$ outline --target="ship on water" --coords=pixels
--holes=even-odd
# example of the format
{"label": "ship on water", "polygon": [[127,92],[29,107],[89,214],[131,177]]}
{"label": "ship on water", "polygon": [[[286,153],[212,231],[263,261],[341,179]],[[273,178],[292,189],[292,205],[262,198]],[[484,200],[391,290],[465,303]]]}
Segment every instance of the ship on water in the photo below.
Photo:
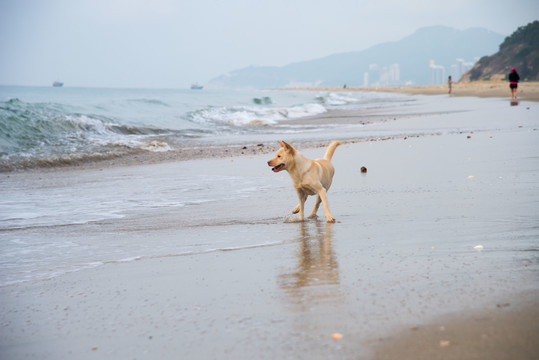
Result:
{"label": "ship on water", "polygon": [[202,90],[203,88],[203,86],[196,83],[194,84],[192,84],[190,88],[192,89],[190,90]]}
{"label": "ship on water", "polygon": [[58,81],[54,81],[52,85],[54,87],[61,87],[65,84],[62,82]]}

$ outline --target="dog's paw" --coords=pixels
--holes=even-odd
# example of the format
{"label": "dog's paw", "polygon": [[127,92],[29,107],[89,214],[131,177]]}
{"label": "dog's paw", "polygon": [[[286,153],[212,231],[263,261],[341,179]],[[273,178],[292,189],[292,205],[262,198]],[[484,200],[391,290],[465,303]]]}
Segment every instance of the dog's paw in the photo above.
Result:
{"label": "dog's paw", "polygon": [[292,214],[296,214],[300,212],[300,208],[299,205],[297,206],[292,210]]}
{"label": "dog's paw", "polygon": [[336,221],[336,219],[332,217],[326,217],[328,223],[335,223]]}

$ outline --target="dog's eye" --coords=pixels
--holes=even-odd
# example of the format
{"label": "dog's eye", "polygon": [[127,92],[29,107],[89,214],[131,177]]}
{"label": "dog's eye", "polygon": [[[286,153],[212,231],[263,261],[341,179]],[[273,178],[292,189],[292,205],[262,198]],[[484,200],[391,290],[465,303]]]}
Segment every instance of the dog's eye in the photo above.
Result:
{"label": "dog's eye", "polygon": [[278,158],[282,157],[280,156],[282,155],[278,155]]}

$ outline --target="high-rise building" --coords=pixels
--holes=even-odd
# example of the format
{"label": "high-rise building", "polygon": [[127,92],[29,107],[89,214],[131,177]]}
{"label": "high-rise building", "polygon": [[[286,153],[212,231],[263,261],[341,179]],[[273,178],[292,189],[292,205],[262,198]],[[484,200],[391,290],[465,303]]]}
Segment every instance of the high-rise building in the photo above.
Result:
{"label": "high-rise building", "polygon": [[400,65],[397,63],[390,65],[389,70],[391,75],[390,76],[392,84],[395,85],[399,83],[400,81]]}
{"label": "high-rise building", "polygon": [[445,67],[441,65],[436,65],[434,60],[430,60],[429,64],[430,74],[430,84],[441,84],[445,82],[446,81],[445,76]]}

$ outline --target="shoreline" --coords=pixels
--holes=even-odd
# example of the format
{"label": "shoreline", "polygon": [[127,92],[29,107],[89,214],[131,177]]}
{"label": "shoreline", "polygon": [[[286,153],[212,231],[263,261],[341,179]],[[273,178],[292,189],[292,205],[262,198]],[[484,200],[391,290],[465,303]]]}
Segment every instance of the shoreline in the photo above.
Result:
{"label": "shoreline", "polygon": [[[401,93],[415,95],[448,95],[448,84],[440,84],[438,85],[410,86],[377,86],[345,87],[309,87],[287,88],[281,90],[322,91],[369,91],[380,92]],[[510,98],[510,91],[508,82],[498,81],[479,81],[477,82],[464,83],[456,82],[453,83],[452,96],[460,97],[501,98]],[[520,82],[518,89],[518,101],[539,101],[539,82]]]}
{"label": "shoreline", "polygon": [[[277,141],[255,140],[256,135],[252,135],[243,140],[240,136],[236,141],[221,143],[203,138],[197,139],[170,139],[155,137],[154,141],[159,142],[172,140],[172,150],[161,152],[154,152],[147,150],[132,150],[125,154],[105,154],[80,160],[74,159],[48,159],[25,161],[19,161],[17,165],[0,163],[0,174],[6,174],[23,171],[37,171],[44,170],[128,166],[139,164],[148,164],[164,162],[233,157],[260,154],[270,154],[278,149]],[[402,113],[402,108],[396,107],[389,107],[384,109],[350,110],[332,110],[318,115],[286,121],[287,123],[305,125],[333,123],[367,125],[390,120],[394,117],[408,117],[441,114],[445,114],[449,110],[440,110],[420,111],[414,114]],[[365,87],[310,87],[277,89],[281,91],[326,91],[331,92],[354,91],[365,91],[399,93],[414,95],[447,95],[447,85],[443,85],[393,87],[389,86]],[[453,97],[507,98],[509,94],[506,82],[474,82],[465,84],[454,83]],[[519,88],[519,101],[539,102],[539,82],[523,82]],[[306,148],[314,148],[326,146],[326,140],[308,139],[299,139],[297,134],[291,134],[291,138],[299,145]],[[353,143],[363,141],[373,141],[379,138],[378,136],[358,138],[356,134],[350,135],[344,134],[343,141]],[[266,139],[269,135],[260,135]]]}
{"label": "shoreline", "polygon": [[[236,141],[220,142],[204,138],[193,140],[171,139],[174,143],[171,150],[163,152],[154,152],[142,149],[124,155],[100,156],[83,160],[48,160],[25,162],[21,162],[16,166],[0,166],[0,174],[6,174],[18,172],[63,169],[91,168],[125,166],[205,159],[221,159],[262,154],[271,154],[279,149],[277,139],[273,139],[271,134],[259,135],[258,141],[255,135],[249,135],[244,138],[238,136]],[[393,119],[401,109],[390,107],[382,110],[333,110],[322,114],[285,121],[290,124],[306,125],[336,123],[343,125],[369,125],[386,122]],[[388,140],[394,138],[404,137],[406,135],[383,136],[373,135],[361,136],[360,132],[354,130],[353,134],[340,134],[339,138],[345,143]],[[318,148],[327,146],[327,140],[318,136],[302,138],[297,134],[290,134],[287,138],[301,148]],[[420,112],[416,114],[399,114],[401,118],[427,114]],[[430,136],[433,134],[419,134],[415,136]],[[167,141],[167,139],[157,138],[156,141]],[[430,115],[444,112],[429,112]],[[272,137],[270,142],[263,139]]]}
{"label": "shoreline", "polygon": [[[272,133],[266,134],[256,134],[233,136],[226,140],[207,138],[191,139],[155,137],[154,142],[165,142],[170,145],[171,150],[160,152],[138,149],[124,154],[100,155],[83,159],[48,159],[24,161],[20,161],[16,164],[7,165],[0,162],[0,174],[6,174],[30,171],[48,171],[93,168],[105,168],[205,159],[221,159],[274,153],[279,147],[276,136]],[[413,104],[410,109],[397,106],[359,110],[331,110],[322,114],[289,120],[280,122],[292,125],[320,125],[337,124],[353,128],[349,129],[329,129],[326,134],[320,132],[308,133],[305,137],[298,133],[294,133],[283,136],[289,141],[302,148],[318,148],[327,146],[329,136],[333,133],[344,143],[355,143],[369,141],[383,141],[397,138],[438,135],[436,131],[425,131],[421,130],[414,134],[404,133],[382,134],[368,133],[369,129],[385,125],[398,119],[402,121],[411,118],[430,116],[445,115],[470,110],[447,107],[432,107],[425,108],[421,105]]]}

